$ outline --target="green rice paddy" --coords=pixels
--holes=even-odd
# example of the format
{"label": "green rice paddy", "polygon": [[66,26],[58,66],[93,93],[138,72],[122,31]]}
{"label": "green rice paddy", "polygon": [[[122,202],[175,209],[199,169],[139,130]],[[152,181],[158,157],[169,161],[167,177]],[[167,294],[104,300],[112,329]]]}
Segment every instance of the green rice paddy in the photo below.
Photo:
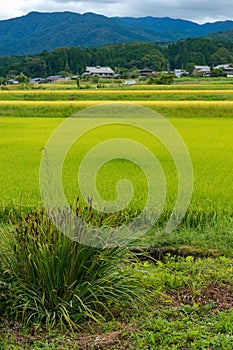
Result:
{"label": "green rice paddy", "polygon": [[[193,197],[189,209],[190,213],[225,213],[231,216],[233,201],[232,197],[233,141],[232,137],[233,131],[233,101],[233,90],[214,90],[212,86],[208,86],[208,90],[204,89],[202,84],[194,95],[189,85],[182,87],[182,90],[165,87],[163,91],[145,91],[93,90],[89,92],[72,90],[72,94],[80,101],[64,101],[71,92],[67,90],[59,90],[4,91],[0,92],[0,105],[1,124],[0,133],[1,144],[0,187],[0,201],[3,212],[6,208],[37,207],[41,205],[39,186],[39,170],[42,151],[52,133],[65,118],[82,109],[96,104],[107,103],[117,100],[126,103],[136,103],[147,106],[165,116],[181,135],[190,153],[194,171],[194,184]],[[177,190],[177,174],[172,160],[167,151],[153,139],[146,135],[137,135],[134,130],[125,130],[123,126],[117,130],[106,128],[95,134],[87,135],[81,141],[81,146],[78,152],[70,152],[64,167],[63,181],[65,190],[70,201],[80,195],[77,180],[77,173],[80,162],[89,149],[99,141],[110,138],[128,136],[141,142],[152,151],[161,163],[165,173],[168,189],[167,193],[166,208],[171,208],[175,201]],[[127,173],[134,186],[135,196],[130,205],[135,209],[140,209],[145,201],[144,196],[147,192],[145,181],[140,169],[127,162],[123,163],[118,160],[110,162],[99,172],[97,185],[103,197],[111,200],[116,194],[115,190],[116,182]],[[218,100],[212,101],[196,101],[191,98],[207,96]],[[222,95],[226,96],[230,101],[222,101]],[[159,95],[163,101],[154,101]],[[168,96],[173,100],[167,101],[163,96]],[[71,154],[76,155],[72,160]],[[176,99],[185,99],[180,102]]]}

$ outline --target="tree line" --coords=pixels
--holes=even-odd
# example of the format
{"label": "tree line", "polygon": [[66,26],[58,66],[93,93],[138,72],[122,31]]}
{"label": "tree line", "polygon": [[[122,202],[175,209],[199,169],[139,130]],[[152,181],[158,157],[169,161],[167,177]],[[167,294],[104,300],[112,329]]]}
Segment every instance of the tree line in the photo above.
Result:
{"label": "tree line", "polygon": [[61,73],[74,74],[81,74],[86,66],[111,66],[116,72],[123,73],[128,70],[141,69],[147,67],[157,71],[180,68],[190,71],[194,65],[208,65],[213,66],[218,64],[229,63],[233,62],[233,43],[213,40],[205,38],[186,39],[167,45],[161,45],[150,43],[144,43],[136,42],[110,45],[99,48],[68,47],[54,50],[50,52],[46,51],[36,55],[14,56],[0,57],[0,76],[5,77],[18,76],[21,72],[29,77],[44,77]]}

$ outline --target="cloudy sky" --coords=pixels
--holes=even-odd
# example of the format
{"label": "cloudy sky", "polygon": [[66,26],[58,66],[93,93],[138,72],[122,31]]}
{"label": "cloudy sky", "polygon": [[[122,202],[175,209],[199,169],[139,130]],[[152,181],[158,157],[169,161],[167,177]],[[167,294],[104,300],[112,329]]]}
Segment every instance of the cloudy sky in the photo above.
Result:
{"label": "cloudy sky", "polygon": [[162,17],[167,16],[175,18],[182,18],[192,20],[201,23],[229,19],[233,20],[233,0],[224,0],[220,1],[216,0],[134,0],[0,0],[0,19],[6,19],[20,16],[32,11],[50,12],[53,11],[70,11],[82,13],[89,12],[93,12],[106,15],[107,16],[132,16],[137,17],[150,15],[157,17]]}

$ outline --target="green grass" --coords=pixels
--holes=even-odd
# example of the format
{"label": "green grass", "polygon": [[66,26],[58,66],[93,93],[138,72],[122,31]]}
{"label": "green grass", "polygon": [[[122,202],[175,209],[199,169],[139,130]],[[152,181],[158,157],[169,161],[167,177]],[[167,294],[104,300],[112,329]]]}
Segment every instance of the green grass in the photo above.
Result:
{"label": "green grass", "polygon": [[107,100],[116,101],[183,101],[187,100],[194,101],[233,101],[233,89],[201,89],[195,90],[187,88],[180,89],[160,90],[133,90],[101,89],[88,91],[84,90],[76,90],[72,91],[68,90],[42,90],[0,91],[0,100],[3,101],[109,101]]}
{"label": "green grass", "polygon": [[[199,259],[195,260],[191,257],[183,258],[175,258],[168,256],[164,262],[151,263],[147,262],[138,264],[136,274],[149,289],[147,296],[149,304],[141,307],[136,311],[127,309],[115,315],[115,319],[108,320],[99,328],[90,323],[82,333],[76,333],[60,332],[56,329],[46,333],[43,328],[37,330],[27,329],[17,322],[8,323],[5,319],[5,324],[0,331],[0,345],[2,349],[59,349],[92,349],[101,348],[114,350],[133,349],[131,350],[157,349],[161,350],[174,349],[198,350],[203,349],[222,349],[231,350],[233,345],[233,329],[232,325],[233,315],[231,308],[233,279],[232,266],[232,259],[222,257],[218,258]],[[144,274],[139,274],[141,269]]]}
{"label": "green grass", "polygon": [[210,256],[215,257],[222,255],[233,258],[233,228],[232,219],[227,219],[220,216],[212,221],[208,221],[204,224],[199,223],[198,227],[181,227],[169,234],[165,233],[156,233],[156,230],[142,240],[141,241],[141,245],[148,245],[148,240],[150,239],[152,255],[157,258],[162,258],[169,253],[175,255],[177,254],[183,256],[191,255],[195,257],[205,257]]}
{"label": "green grass", "polygon": [[64,118],[69,117],[73,114],[82,109],[85,108],[85,105],[79,107],[79,106],[71,104],[65,105],[53,105],[49,104],[43,105],[38,105],[32,104],[28,105],[22,104],[24,105],[16,104],[10,104],[8,105],[1,105],[0,110],[0,117],[9,117],[16,118],[14,117],[27,118]]}
{"label": "green grass", "polygon": [[[16,118],[14,117],[27,118],[66,118],[79,111],[102,102],[100,101],[28,101],[2,101],[0,104],[0,117],[9,117]],[[205,118],[209,117],[224,118],[233,118],[233,101],[136,101],[135,103],[140,105],[141,104],[147,106],[168,118]],[[109,100],[104,102],[107,103],[112,101]]]}

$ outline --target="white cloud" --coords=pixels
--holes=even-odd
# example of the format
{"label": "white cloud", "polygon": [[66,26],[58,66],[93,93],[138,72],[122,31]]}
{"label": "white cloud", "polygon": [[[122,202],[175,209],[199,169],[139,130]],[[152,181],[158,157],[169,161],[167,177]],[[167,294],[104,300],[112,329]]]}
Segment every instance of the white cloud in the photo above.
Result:
{"label": "white cloud", "polygon": [[70,0],[66,1],[60,0],[24,0],[24,4],[22,7],[23,12],[38,11],[44,12],[46,11],[50,12],[51,11],[72,11],[82,13],[89,12],[93,12],[100,13],[108,15],[111,13],[111,8],[119,5],[117,0],[101,0],[100,2],[96,0],[86,1],[74,1]]}
{"label": "white cloud", "polygon": [[233,11],[232,0],[222,0],[221,2],[214,0],[188,0],[146,0],[142,1],[134,0],[129,0],[126,2],[121,2],[121,11],[124,15],[135,16],[147,16],[164,17],[181,18],[188,19],[196,21],[203,22],[208,19],[212,21],[216,20],[227,19],[233,19]]}
{"label": "white cloud", "polygon": [[25,0],[0,0],[0,6],[1,10],[0,15],[0,19],[6,19],[23,15],[23,13],[21,10],[21,6],[23,5],[24,1]]}

